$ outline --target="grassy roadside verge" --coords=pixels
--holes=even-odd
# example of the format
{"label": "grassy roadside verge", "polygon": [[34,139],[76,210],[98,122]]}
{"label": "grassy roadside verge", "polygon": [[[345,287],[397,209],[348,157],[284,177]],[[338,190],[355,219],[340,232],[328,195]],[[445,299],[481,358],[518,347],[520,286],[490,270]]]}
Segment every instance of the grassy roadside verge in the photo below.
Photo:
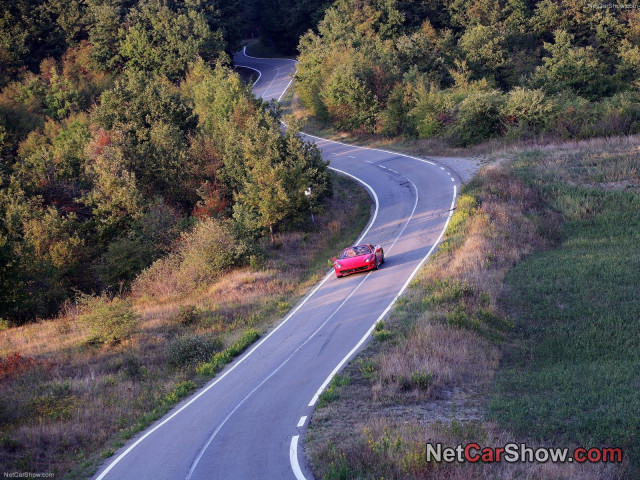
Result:
{"label": "grassy roadside verge", "polygon": [[563,243],[559,248],[529,257],[509,272],[505,283],[510,294],[504,297],[504,307],[513,315],[515,326],[512,346],[507,349],[496,380],[496,392],[491,403],[491,415],[518,435],[526,435],[538,441],[552,439],[560,444],[574,442],[587,447],[622,447],[629,462],[628,479],[640,476],[640,398],[637,393],[640,382],[640,176],[640,154],[636,148],[614,151],[599,151],[549,155],[536,152],[521,156],[513,166],[516,174],[534,188],[544,193],[555,210],[559,211],[565,220]]}
{"label": "grassy roadside verge", "polygon": [[[638,457],[637,344],[640,334],[638,307],[638,218],[640,153],[633,138],[610,141],[593,141],[514,153],[510,158],[486,167],[463,189],[456,212],[437,255],[425,267],[368,348],[345,369],[323,408],[316,409],[306,436],[306,448],[317,478],[333,479],[372,478],[423,479],[510,478],[529,479],[548,478],[571,479],[634,478],[638,473],[629,456]],[[463,465],[426,463],[425,442],[455,446],[473,441],[483,446],[503,447],[507,442],[527,442],[529,446],[596,447],[623,446],[627,461],[623,467],[603,464],[523,464]]]}
{"label": "grassy roadside verge", "polygon": [[334,196],[328,201],[325,214],[316,216],[316,227],[309,233],[296,232],[279,235],[274,246],[265,243],[265,256],[252,258],[251,266],[227,271],[214,282],[187,293],[162,295],[163,286],[160,278],[154,294],[132,295],[112,301],[96,300],[93,314],[104,332],[111,334],[116,314],[119,319],[118,327],[132,328],[131,334],[116,342],[95,343],[90,340],[95,333],[87,327],[82,307],[70,305],[65,316],[0,332],[0,471],[49,472],[60,478],[87,478],[102,459],[107,458],[129,438],[165,413],[177,402],[208,380],[285,314],[328,269],[327,261],[346,243],[355,239],[369,219],[371,200],[366,191],[350,180],[334,176]]}

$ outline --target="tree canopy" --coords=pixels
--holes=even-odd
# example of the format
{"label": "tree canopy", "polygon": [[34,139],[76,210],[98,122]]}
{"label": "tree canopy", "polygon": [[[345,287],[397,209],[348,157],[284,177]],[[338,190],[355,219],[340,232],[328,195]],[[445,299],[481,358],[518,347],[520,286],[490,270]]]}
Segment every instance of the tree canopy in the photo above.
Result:
{"label": "tree canopy", "polygon": [[[188,0],[40,0],[33,2],[3,2],[0,30],[0,318],[19,323],[54,314],[66,300],[80,292],[88,294],[125,289],[140,272],[161,256],[169,254],[185,231],[198,231],[200,223],[223,229],[225,238],[242,245],[283,229],[304,224],[330,190],[325,165],[317,149],[301,140],[294,131],[282,132],[276,113],[256,98],[227,63],[231,53],[239,47],[239,38],[250,24],[246,6],[237,1]],[[314,190],[311,199],[303,194],[308,187]],[[231,257],[235,263],[243,260],[235,252]]]}

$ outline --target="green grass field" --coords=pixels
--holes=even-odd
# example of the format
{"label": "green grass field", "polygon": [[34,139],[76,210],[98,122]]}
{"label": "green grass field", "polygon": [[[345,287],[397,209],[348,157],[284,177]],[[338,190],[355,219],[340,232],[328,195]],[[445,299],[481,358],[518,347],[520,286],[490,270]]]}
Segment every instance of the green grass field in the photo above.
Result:
{"label": "green grass field", "polygon": [[640,194],[625,181],[638,176],[639,154],[629,152],[616,154],[587,154],[549,159],[540,153],[521,156],[514,169],[518,176],[541,191],[547,201],[565,217],[564,240],[558,248],[531,255],[518,264],[505,278],[509,293],[503,297],[504,305],[514,321],[514,347],[506,350],[497,376],[495,395],[491,403],[491,415],[515,433],[540,441],[591,446],[622,447],[632,473],[640,474],[640,281]]}

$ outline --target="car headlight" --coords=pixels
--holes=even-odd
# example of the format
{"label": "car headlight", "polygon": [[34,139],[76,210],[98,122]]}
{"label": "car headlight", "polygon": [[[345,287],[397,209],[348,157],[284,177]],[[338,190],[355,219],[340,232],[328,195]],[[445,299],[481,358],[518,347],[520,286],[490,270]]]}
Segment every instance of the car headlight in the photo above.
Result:
{"label": "car headlight", "polygon": [[335,262],[335,264],[337,268],[341,268],[342,267],[340,263],[339,262]]}

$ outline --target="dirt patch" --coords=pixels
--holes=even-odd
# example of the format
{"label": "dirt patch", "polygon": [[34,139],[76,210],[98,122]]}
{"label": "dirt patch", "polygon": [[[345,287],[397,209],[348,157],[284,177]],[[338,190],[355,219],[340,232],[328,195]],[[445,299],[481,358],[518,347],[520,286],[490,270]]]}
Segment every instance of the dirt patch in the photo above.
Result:
{"label": "dirt patch", "polygon": [[425,158],[446,167],[454,173],[460,180],[463,184],[469,182],[482,166],[486,164],[486,159],[482,157],[453,157],[429,156]]}

